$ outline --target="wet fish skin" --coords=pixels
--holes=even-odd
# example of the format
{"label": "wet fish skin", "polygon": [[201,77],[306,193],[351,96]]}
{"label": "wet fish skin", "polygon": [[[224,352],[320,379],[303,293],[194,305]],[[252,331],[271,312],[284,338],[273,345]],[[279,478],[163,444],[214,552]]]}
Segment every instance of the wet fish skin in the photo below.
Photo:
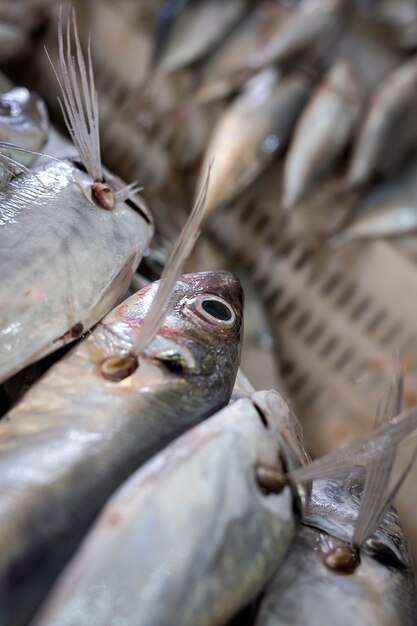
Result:
{"label": "wet fish skin", "polygon": [[293,208],[320,175],[330,168],[346,147],[359,117],[364,91],[355,67],[351,62],[345,59],[336,61],[309,101],[297,124],[286,159],[284,171],[284,188],[283,205],[286,210]]}
{"label": "wet fish skin", "polygon": [[328,543],[334,542],[334,537],[340,536],[344,539],[351,535],[353,524],[359,508],[359,500],[354,493],[354,481],[350,490],[345,487],[348,481],[321,481],[313,486],[312,507],[319,507],[310,526],[301,525],[288,555],[269,586],[262,602],[255,626],[287,626],[295,624],[306,626],[330,626],[336,624],[343,626],[411,626],[416,623],[416,599],[412,565],[406,538],[396,511],[392,508],[388,510],[373,537],[361,552],[361,563],[352,574],[345,575],[333,572],[323,564],[321,548]]}
{"label": "wet fish skin", "polygon": [[412,58],[392,72],[377,89],[371,100],[368,111],[359,134],[354,150],[346,179],[347,185],[351,187],[357,187],[362,186],[371,180],[377,173],[386,173],[393,169],[408,155],[410,151],[417,143],[417,125],[414,120],[415,116],[417,81],[417,58]]}
{"label": "wet fish skin", "polygon": [[[48,113],[44,102],[38,95],[23,87],[16,87],[8,92],[0,94],[0,141],[16,144],[21,147],[36,151],[42,150],[48,139]],[[11,151],[9,155],[20,163],[27,167],[31,167],[37,156],[17,151]]]}
{"label": "wet fish skin", "polygon": [[[168,21],[162,20],[156,34],[157,47],[155,51],[156,67],[156,72],[169,73],[178,70],[198,60],[212,49],[233,27],[243,15],[247,8],[247,0],[229,0],[226,4],[220,0],[215,0],[180,2],[181,9],[178,14],[171,10],[172,0],[169,0],[163,8],[163,16],[169,15]],[[174,12],[174,18],[171,17]]]}
{"label": "wet fish skin", "polygon": [[[300,441],[292,436],[291,427],[299,428],[288,408],[276,392],[257,392],[252,397],[239,400],[184,435],[132,476],[112,498],[83,544],[52,592],[38,618],[34,622],[35,626],[85,624],[93,616],[97,626],[120,620],[127,626],[140,623],[150,626],[161,626],[171,622],[183,626],[219,626],[225,623],[241,608],[254,598],[285,554],[293,535],[297,519],[294,513],[292,488],[287,486],[278,494],[264,494],[254,480],[257,463],[277,464],[277,452],[297,464],[297,457],[284,442],[289,439],[297,451]],[[264,408],[276,404],[274,415]]]}
{"label": "wet fish skin", "polygon": [[[24,175],[15,178],[0,194],[0,263],[4,274],[0,289],[0,382],[6,379],[24,367],[77,338],[106,314],[124,293],[153,233],[152,219],[144,203],[135,195],[135,211],[124,202],[118,201],[111,212],[95,205],[84,193],[91,189],[92,180],[71,161],[67,160],[59,163],[54,162],[34,168],[34,176]],[[106,171],[106,178],[116,188],[122,186],[121,182]]]}
{"label": "wet fish skin", "polygon": [[206,150],[206,154],[201,170],[201,178],[207,169],[209,162],[214,159],[206,206],[206,214],[225,206],[253,182],[256,178],[286,145],[294,124],[308,94],[308,82],[300,76],[293,74],[281,80],[274,69],[269,68],[252,79],[247,85],[246,90],[225,111],[214,128],[211,140]]}
{"label": "wet fish skin", "polygon": [[[0,463],[3,479],[0,491],[0,515],[3,523],[0,538],[0,625],[16,626],[25,623],[45,595],[54,579],[111,493],[137,467],[182,432],[228,403],[232,391],[239,360],[242,313],[242,290],[239,282],[229,271],[186,275],[177,282],[173,294],[173,308],[157,335],[139,359],[139,366],[132,375],[118,383],[103,378],[99,367],[106,356],[130,352],[133,339],[145,316],[157,287],[157,282],[143,289],[110,313],[87,338],[51,368],[43,378],[27,392],[23,399],[0,423]],[[212,294],[225,302],[232,312],[232,322],[222,322],[201,313],[201,299]]]}

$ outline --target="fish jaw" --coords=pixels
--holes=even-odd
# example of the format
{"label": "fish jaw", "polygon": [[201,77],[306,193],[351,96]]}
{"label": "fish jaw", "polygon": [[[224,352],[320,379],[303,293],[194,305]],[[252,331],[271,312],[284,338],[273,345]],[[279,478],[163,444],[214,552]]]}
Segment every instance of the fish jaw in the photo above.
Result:
{"label": "fish jaw", "polygon": [[94,205],[86,196],[80,186],[89,187],[89,176],[78,170],[71,160],[35,168],[33,176],[21,176],[13,180],[0,194],[0,256],[6,277],[1,286],[0,325],[0,380],[4,380],[27,365],[39,359],[80,336],[102,317],[115,303],[130,280],[153,233],[152,221],[144,209],[134,210],[125,203],[117,202],[113,211],[106,211]]}

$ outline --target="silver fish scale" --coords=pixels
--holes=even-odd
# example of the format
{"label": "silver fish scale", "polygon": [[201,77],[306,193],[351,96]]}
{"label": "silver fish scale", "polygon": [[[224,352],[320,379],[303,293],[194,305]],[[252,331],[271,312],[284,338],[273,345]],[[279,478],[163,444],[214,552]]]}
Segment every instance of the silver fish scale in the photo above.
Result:
{"label": "silver fish scale", "polygon": [[63,336],[77,323],[82,330],[87,330],[104,315],[124,292],[152,234],[150,221],[120,201],[112,212],[93,206],[74,179],[78,174],[83,182],[83,176],[70,161],[38,166],[32,176],[17,177],[5,190],[0,192],[0,261],[5,274],[2,283],[2,301],[0,308],[0,379],[7,378],[26,365],[56,349],[71,338]]}
{"label": "silver fish scale", "polygon": [[[417,286],[415,267],[397,246],[381,242],[356,246],[324,257],[318,256],[313,248],[288,236],[278,237],[276,229],[269,216],[258,209],[250,212],[226,210],[220,223],[213,222],[212,231],[225,253],[246,271],[254,285],[273,325],[276,342],[276,352],[290,397],[302,419],[310,443],[315,452],[321,452],[347,441],[371,425],[377,403],[386,388],[392,362],[400,355],[401,364],[407,368],[406,403],[410,405],[416,403],[417,343],[414,315]],[[127,101],[132,97],[131,105],[138,93],[136,88],[143,76],[139,67],[134,86],[126,64],[112,65],[113,50],[102,35],[96,50],[100,62],[97,84],[105,97],[103,129],[105,156],[120,173],[145,180],[150,170],[156,178],[169,160],[167,142],[157,149]],[[415,471],[400,495],[400,511],[415,514],[411,502],[416,500]],[[87,17],[88,27],[102,20],[94,20],[92,11]],[[374,10],[376,3],[357,2],[367,8]],[[182,203],[175,189],[175,202]],[[110,19],[109,35],[114,28]],[[103,35],[106,29],[96,31]],[[414,524],[408,523],[409,532]]]}

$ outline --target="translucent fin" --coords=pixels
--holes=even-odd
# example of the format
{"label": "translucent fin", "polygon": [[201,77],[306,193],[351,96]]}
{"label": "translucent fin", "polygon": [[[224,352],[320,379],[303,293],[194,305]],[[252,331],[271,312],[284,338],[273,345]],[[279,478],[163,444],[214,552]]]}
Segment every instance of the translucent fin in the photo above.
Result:
{"label": "translucent fin", "polygon": [[57,161],[61,161],[63,160],[49,155],[45,153],[32,150],[8,142],[0,141],[0,166],[1,170],[0,177],[0,190],[4,188],[17,173],[21,172],[35,177],[44,188],[44,184],[34,172],[9,155],[12,152],[23,152],[45,157]]}
{"label": "translucent fin", "polygon": [[[87,67],[82,53],[75,16],[75,10],[71,9],[67,22],[66,40],[64,45],[62,22],[62,12],[60,11],[58,26],[58,41],[59,61],[56,69],[46,49],[46,53],[51,64],[61,90],[62,100],[58,98],[67,128],[84,166],[94,181],[103,181],[100,152],[99,121],[97,94],[95,87],[91,56],[91,46],[89,40]],[[72,37],[75,43],[75,55],[72,54]]]}
{"label": "translucent fin", "polygon": [[[38,156],[47,158],[59,162],[64,162],[64,160],[60,158],[53,156],[43,152],[37,151],[14,144],[8,142],[0,141],[0,150],[7,155],[7,151],[13,151],[26,153]],[[26,173],[31,173],[31,170],[16,161],[19,165],[19,169]]]}
{"label": "translucent fin", "polygon": [[139,355],[153,338],[159,329],[169,309],[170,299],[173,288],[182,271],[183,266],[199,236],[206,200],[212,163],[210,163],[206,178],[199,195],[187,221],[175,244],[161,277],[157,291],[145,320],[134,341],[132,348],[134,354]]}
{"label": "translucent fin", "polygon": [[139,185],[137,181],[129,184],[124,187],[113,195],[121,202],[125,202],[128,199],[130,199],[136,194],[143,190],[143,187]]}
{"label": "translucent fin", "polygon": [[413,407],[404,411],[392,419],[390,424],[382,426],[367,436],[341,449],[335,450],[320,458],[311,462],[307,467],[299,468],[288,474],[289,479],[294,482],[302,482],[310,480],[321,480],[343,476],[350,472],[360,469],[366,464],[393,449],[412,434],[416,434],[417,424],[417,407]]}
{"label": "translucent fin", "polygon": [[[364,487],[359,511],[355,526],[352,542],[358,549],[372,533],[379,523],[387,507],[387,496],[388,486],[396,454],[396,446],[386,448],[386,453],[369,461],[366,471]],[[377,426],[387,423],[401,411],[403,392],[403,376],[400,371],[394,384],[390,389],[384,407],[377,415]]]}
{"label": "translucent fin", "polygon": [[10,177],[9,179],[16,174],[16,172],[30,173],[30,169],[23,165],[11,157],[5,152],[0,152],[0,164],[3,169]]}

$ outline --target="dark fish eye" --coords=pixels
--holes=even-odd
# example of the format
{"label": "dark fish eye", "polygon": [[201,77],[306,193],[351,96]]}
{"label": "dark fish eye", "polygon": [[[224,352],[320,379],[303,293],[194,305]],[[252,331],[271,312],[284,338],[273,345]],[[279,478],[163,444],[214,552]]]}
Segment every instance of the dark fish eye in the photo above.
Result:
{"label": "dark fish eye", "polygon": [[10,105],[4,102],[0,102],[0,115],[3,116],[10,116],[12,110]]}
{"label": "dark fish eye", "polygon": [[396,553],[391,548],[380,541],[380,540],[372,538],[366,542],[366,551],[370,557],[377,561],[382,565],[399,570],[403,570],[406,568],[406,564],[401,561]]}
{"label": "dark fish eye", "polygon": [[221,321],[230,321],[232,318],[232,312],[228,306],[224,303],[218,300],[210,299],[206,299],[202,301],[201,305],[204,311],[213,317]]}
{"label": "dark fish eye", "polygon": [[213,294],[203,294],[196,297],[192,302],[192,308],[199,316],[201,318],[211,323],[215,323],[220,326],[230,327],[236,322],[236,316],[232,307],[222,298]]}
{"label": "dark fish eye", "polygon": [[80,171],[87,173],[87,170],[82,162],[78,160],[72,160],[73,165]]}

